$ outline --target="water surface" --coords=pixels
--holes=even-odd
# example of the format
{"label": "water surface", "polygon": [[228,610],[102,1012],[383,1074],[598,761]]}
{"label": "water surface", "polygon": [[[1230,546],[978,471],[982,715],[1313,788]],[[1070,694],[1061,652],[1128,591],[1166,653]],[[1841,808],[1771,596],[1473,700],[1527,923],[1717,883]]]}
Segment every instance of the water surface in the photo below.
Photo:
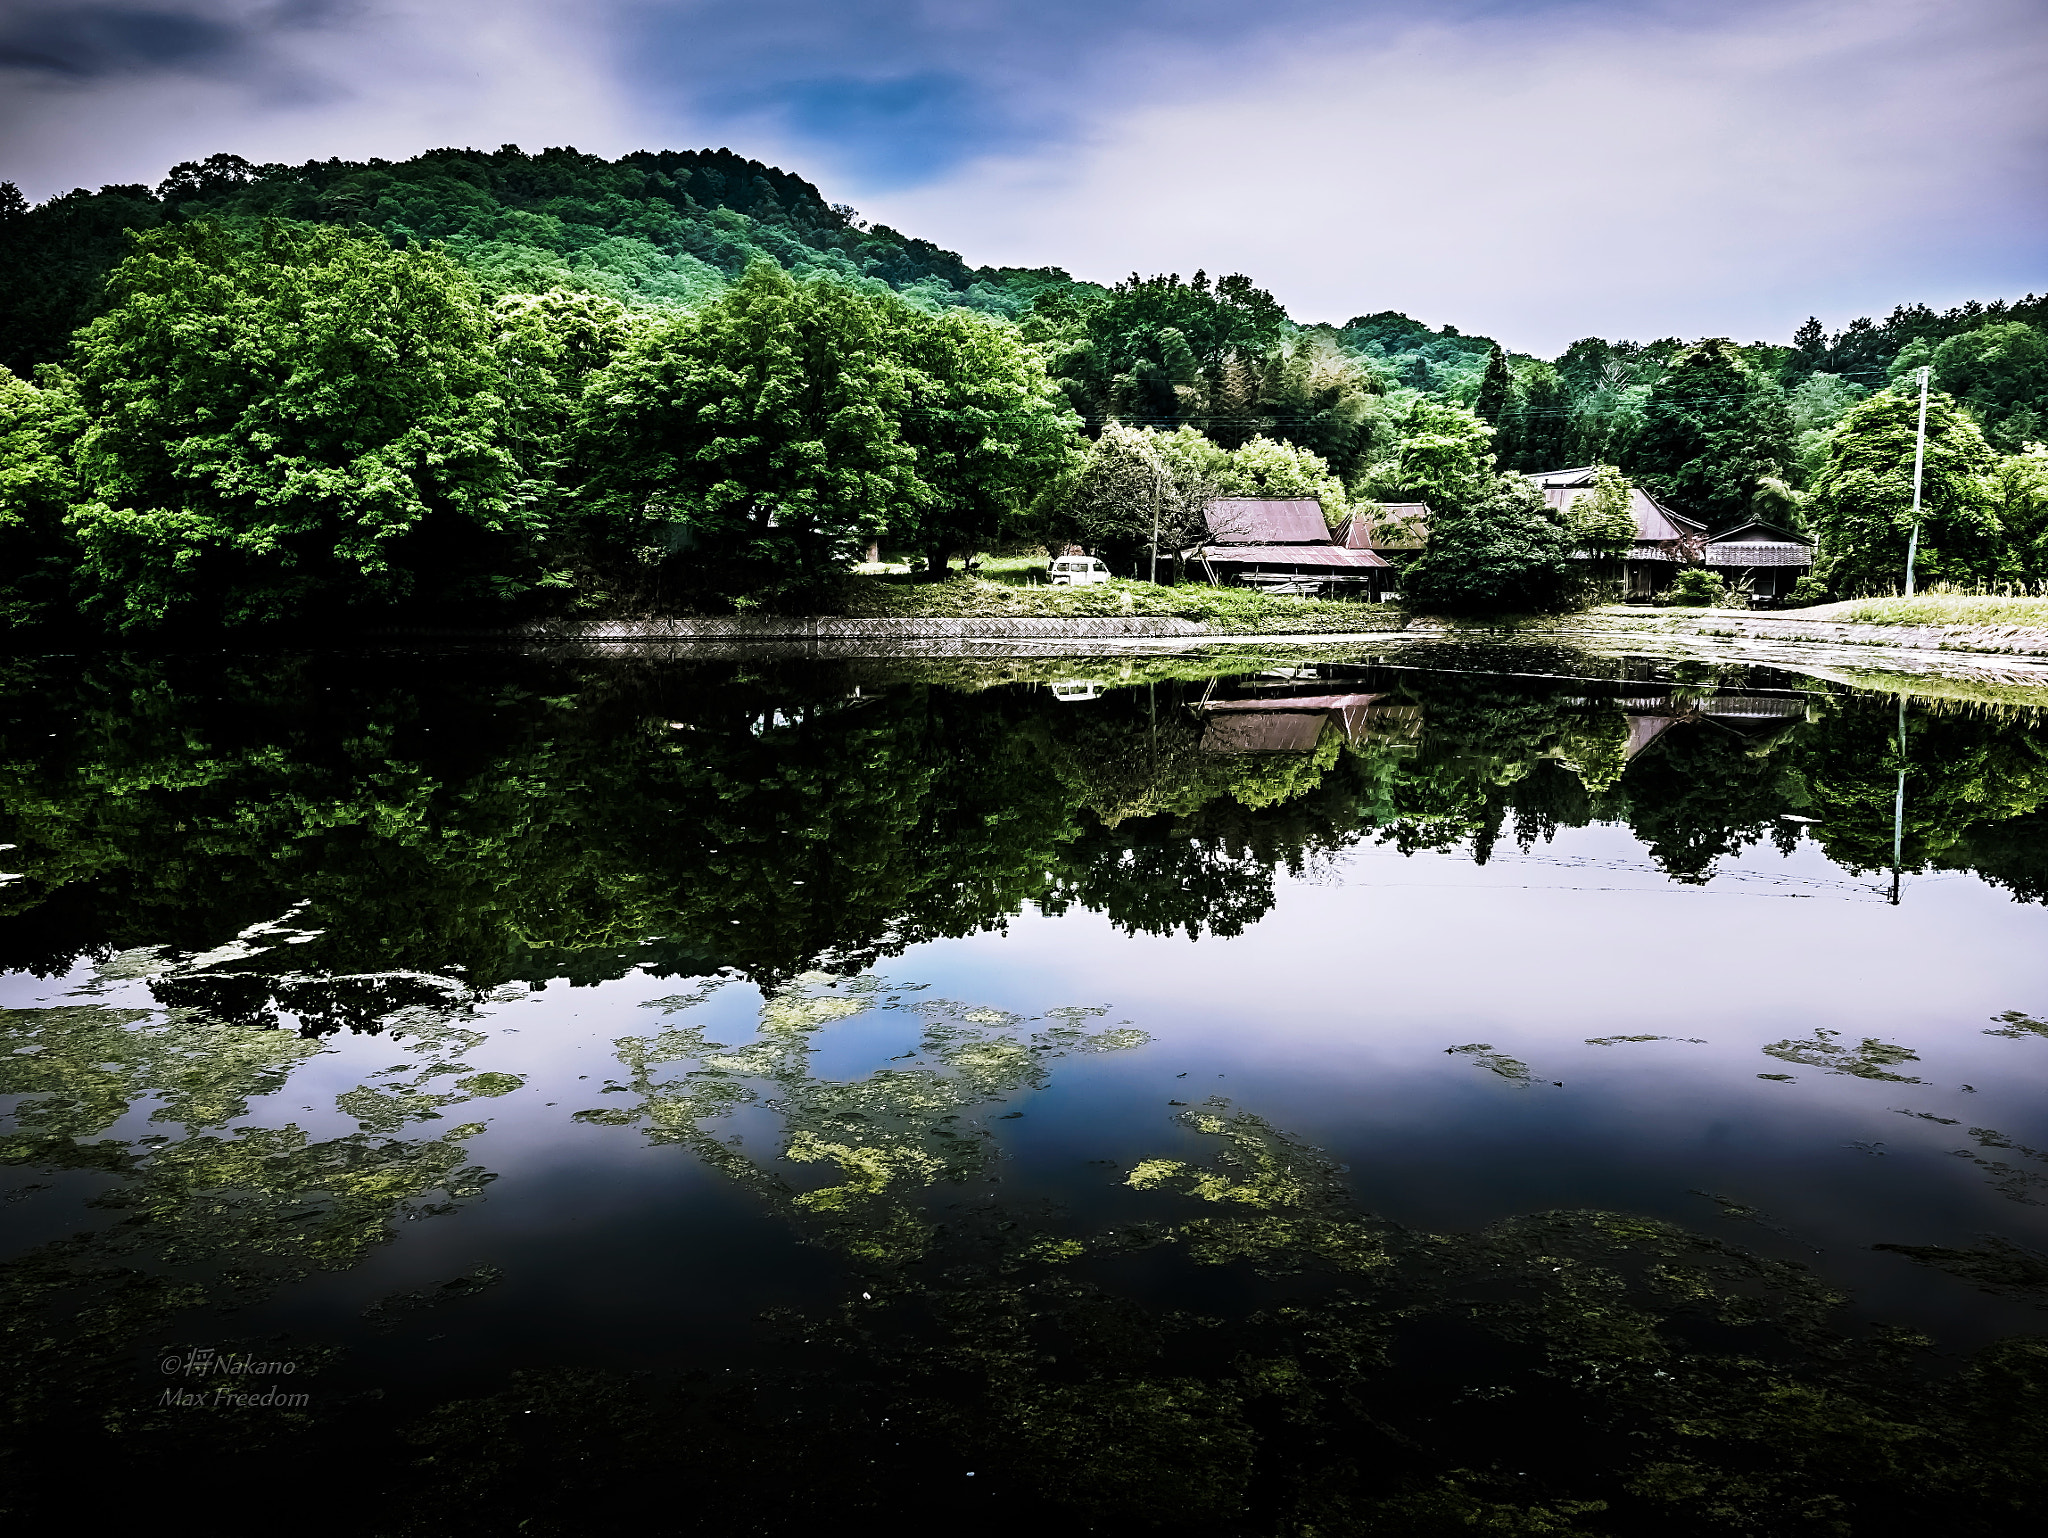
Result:
{"label": "water surface", "polygon": [[12,663],[0,707],[0,892],[14,1511],[123,1521],[168,1483],[230,1479],[333,1533],[792,1531],[830,1521],[1274,1533],[2020,1531],[2041,1490],[2048,1048],[2048,740],[2027,711],[1856,691],[1789,673],[1468,649],[1214,675],[1192,660],[998,664],[398,654]]}

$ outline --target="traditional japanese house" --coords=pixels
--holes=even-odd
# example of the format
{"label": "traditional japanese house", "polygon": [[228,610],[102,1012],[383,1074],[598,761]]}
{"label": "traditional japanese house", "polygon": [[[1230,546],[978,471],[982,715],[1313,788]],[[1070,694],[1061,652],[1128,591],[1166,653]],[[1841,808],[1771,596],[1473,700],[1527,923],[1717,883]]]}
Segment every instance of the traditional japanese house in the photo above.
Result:
{"label": "traditional japanese house", "polygon": [[[1697,563],[1706,541],[1706,526],[1664,506],[1639,487],[1631,487],[1631,510],[1637,527],[1633,547],[1619,557],[1625,600],[1647,599],[1669,586],[1679,569]],[[1528,479],[1541,490],[1549,507],[1562,510],[1594,487],[1597,467],[1582,467],[1529,475]],[[1577,553],[1577,558],[1591,560],[1617,559],[1586,551]]]}
{"label": "traditional japanese house", "polygon": [[1343,695],[1306,695],[1205,701],[1198,707],[1205,719],[1201,751],[1219,753],[1304,753],[1316,749],[1326,724],[1334,722],[1348,741],[1357,741],[1366,732],[1374,705],[1384,697],[1377,694],[1347,694]]}
{"label": "traditional japanese house", "polygon": [[1798,695],[1716,695],[1699,698],[1676,698],[1666,695],[1620,698],[1611,702],[1619,706],[1628,722],[1629,733],[1623,761],[1632,761],[1670,728],[1682,724],[1710,723],[1759,744],[1786,728],[1808,718],[1808,704]]}
{"label": "traditional japanese house", "polygon": [[1353,549],[1334,543],[1319,504],[1315,499],[1214,499],[1205,507],[1206,543],[1180,553],[1212,583],[1260,587],[1270,591],[1375,596],[1391,588],[1391,563],[1369,548]]}
{"label": "traditional japanese house", "polygon": [[1783,598],[1813,564],[1813,542],[1793,531],[1760,521],[1754,520],[1713,535],[1706,544],[1702,563],[1722,574],[1729,586],[1768,599]]}
{"label": "traditional japanese house", "polygon": [[[1705,524],[1669,509],[1639,487],[1631,487],[1631,502],[1637,531],[1633,547],[1619,558],[1625,600],[1649,599],[1668,587],[1680,568],[1701,564],[1721,572],[1730,586],[1768,600],[1783,597],[1813,563],[1812,542],[1791,531],[1755,520],[1711,535]],[[1552,508],[1563,509],[1593,488],[1596,467],[1583,467],[1529,475]],[[1585,550],[1577,558],[1592,560],[1616,559]]]}

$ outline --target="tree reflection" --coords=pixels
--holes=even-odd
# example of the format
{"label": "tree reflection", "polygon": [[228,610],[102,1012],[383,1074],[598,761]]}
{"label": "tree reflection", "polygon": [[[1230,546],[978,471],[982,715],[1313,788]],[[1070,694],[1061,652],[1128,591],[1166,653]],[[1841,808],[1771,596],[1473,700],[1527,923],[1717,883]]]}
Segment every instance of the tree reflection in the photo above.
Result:
{"label": "tree reflection", "polygon": [[[126,661],[11,663],[0,758],[0,841],[18,878],[0,886],[0,962],[46,974],[144,944],[191,948],[301,902],[320,933],[302,959],[323,973],[367,980],[314,993],[257,969],[208,995],[216,1012],[321,1031],[364,1027],[435,979],[595,982],[638,967],[687,977],[733,968],[772,988],[815,966],[855,970],[921,941],[1000,927],[1026,903],[1094,909],[1133,934],[1237,935],[1271,911],[1277,884],[1368,842],[1398,851],[1465,850],[1479,860],[1597,822],[1626,825],[1672,880],[1700,883],[1747,848],[1816,838],[1828,857],[1858,872],[1888,867],[1895,769],[1891,700],[1715,679],[1692,684],[1575,681],[1357,666],[1190,682],[1171,671],[1075,704],[1029,685],[976,689],[969,666],[902,663],[635,663],[603,659],[323,657],[243,664]],[[1975,869],[2031,901],[2048,894],[2043,738],[2020,720],[1933,706],[1917,712],[1904,844],[1907,869]]]}
{"label": "tree reflection", "polygon": [[[1144,1157],[1115,1175],[1126,1209],[1094,1229],[1005,1205],[995,1195],[988,1108],[1043,1083],[1061,1051],[1140,1044],[1084,1029],[1076,1011],[1034,1036],[1003,1012],[927,1003],[918,1064],[842,1082],[814,1077],[808,1059],[820,1027],[875,1007],[885,987],[815,978],[765,1002],[754,1044],[719,1045],[687,1019],[702,993],[655,1002],[684,1018],[619,1044],[628,1102],[584,1117],[688,1149],[757,1195],[849,1265],[847,1299],[835,1309],[782,1315],[782,1353],[743,1371],[662,1386],[583,1372],[528,1375],[500,1394],[443,1407],[413,1431],[433,1473],[405,1533],[584,1532],[647,1524],[785,1533],[830,1520],[916,1525],[950,1518],[1003,1534],[1060,1528],[1213,1534],[1571,1534],[2007,1532],[2043,1491],[2048,1345],[2024,1339],[1993,1345],[1947,1376],[1932,1373],[1927,1341],[1892,1330],[1844,1330],[1841,1298],[1807,1271],[1656,1220],[1598,1211],[1534,1213],[1466,1234],[1420,1232],[1361,1210],[1324,1154],[1220,1099],[1181,1111],[1179,1156]],[[1194,1308],[1148,1302],[1146,1279],[1214,1271],[1234,1278],[1225,1290],[1176,1279],[1175,1294],[1233,1301]],[[755,1153],[722,1132],[741,1106],[771,1110],[776,1128]],[[1997,1255],[2003,1284],[2024,1286],[2037,1257]]]}

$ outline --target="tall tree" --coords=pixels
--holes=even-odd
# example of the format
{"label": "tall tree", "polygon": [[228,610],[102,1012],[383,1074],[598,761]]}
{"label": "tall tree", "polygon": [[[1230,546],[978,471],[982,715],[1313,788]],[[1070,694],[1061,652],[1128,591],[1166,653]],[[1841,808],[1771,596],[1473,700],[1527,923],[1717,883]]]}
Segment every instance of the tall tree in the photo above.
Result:
{"label": "tall tree", "polygon": [[176,622],[235,625],[306,617],[322,610],[382,605],[428,589],[445,596],[488,593],[486,574],[514,564],[532,528],[517,464],[504,445],[506,383],[473,279],[441,253],[393,249],[379,236],[271,222],[249,230],[200,221],[144,235],[110,282],[111,308],[82,332],[76,350],[79,396],[88,421],[78,452],[82,504],[73,518],[92,610],[125,630]]}
{"label": "tall tree", "polygon": [[911,381],[895,346],[898,323],[882,302],[824,277],[800,281],[763,262],[703,309],[641,331],[586,392],[585,430],[595,492],[623,547],[666,552],[681,584],[726,592],[810,592],[903,516],[921,517],[933,496],[915,473],[916,450],[903,440],[900,421],[911,400]]}
{"label": "tall tree", "polygon": [[68,615],[72,572],[78,555],[64,523],[76,492],[70,452],[84,424],[74,393],[62,377],[46,377],[40,388],[0,367],[0,632],[59,621]]}
{"label": "tall tree", "polygon": [[[1901,585],[1913,523],[1912,488],[1918,413],[1918,392],[1889,389],[1852,407],[1833,435],[1826,462],[1815,481],[1810,509],[1818,539],[1815,573],[1837,597],[1896,591]],[[1998,462],[1974,424],[1949,396],[1938,391],[1929,398],[1920,533],[1916,562],[1917,582],[1990,580],[2000,576],[2007,552],[1984,477]]]}
{"label": "tall tree", "polygon": [[896,348],[907,366],[900,433],[916,456],[912,469],[925,494],[906,502],[892,517],[891,536],[926,552],[930,571],[943,572],[948,554],[988,548],[1040,487],[1060,477],[1078,451],[1078,420],[1049,380],[1037,355],[1010,326],[957,310],[932,317],[896,306]]}
{"label": "tall tree", "polygon": [[1792,428],[1782,389],[1771,376],[1751,369],[1729,341],[1717,339],[1700,343],[1676,356],[1651,388],[1643,409],[1643,421],[1626,446],[1626,464],[1653,494],[1715,528],[1743,518],[1759,481],[1766,476],[1783,477],[1790,461]]}
{"label": "tall tree", "polygon": [[1204,272],[1185,282],[1176,274],[1144,278],[1134,275],[1081,313],[1082,334],[1071,339],[1054,368],[1074,405],[1093,429],[1113,416],[1133,423],[1171,426],[1184,418],[1206,418],[1209,395],[1223,390],[1229,364],[1262,363],[1277,341],[1287,319],[1280,304],[1243,274],[1226,275],[1212,285]]}
{"label": "tall tree", "polygon": [[1988,492],[2006,545],[2008,563],[2016,579],[2033,584],[2048,582],[2048,449],[2036,443],[2023,452],[2003,458],[1988,477]]}
{"label": "tall tree", "polygon": [[1484,421],[1497,429],[1502,425],[1512,399],[1514,380],[1503,349],[1496,343],[1490,350],[1474,406],[1475,413]]}
{"label": "tall tree", "polygon": [[1414,401],[1400,421],[1393,456],[1369,467],[1355,487],[1356,494],[1382,501],[1420,500],[1435,510],[1462,509],[1494,496],[1495,488],[1493,430],[1466,407],[1421,398]]}
{"label": "tall tree", "polygon": [[[1934,382],[1967,406],[1994,448],[2010,453],[2048,437],[2048,335],[2028,324],[2012,322],[1989,325],[1945,339],[1930,354]],[[1901,353],[1900,363],[1906,364],[1915,347]],[[1895,365],[1894,378],[1904,371]]]}
{"label": "tall tree", "polygon": [[1866,387],[1832,374],[1821,372],[1808,375],[1791,393],[1787,402],[1793,430],[1796,467],[1800,480],[1810,483],[1825,462],[1830,434],[1851,407],[1871,392]]}
{"label": "tall tree", "polygon": [[1563,468],[1574,463],[1574,440],[1570,393],[1554,367],[1541,363],[1531,371],[1515,414],[1514,457],[1508,466],[1529,473]]}
{"label": "tall tree", "polygon": [[1795,330],[1783,370],[1783,377],[1789,388],[1825,366],[1828,350],[1825,329],[1816,317],[1810,317]]}
{"label": "tall tree", "polygon": [[1112,423],[1103,429],[1069,477],[1051,495],[1053,521],[1062,532],[1076,536],[1115,567],[1144,574],[1156,532],[1162,558],[1202,541],[1206,525],[1204,511],[1211,498],[1224,494],[1229,482],[1231,456],[1190,427],[1169,432]]}
{"label": "tall tree", "polygon": [[1426,548],[1402,577],[1402,591],[1410,607],[1424,612],[1461,613],[1557,613],[1577,603],[1582,579],[1571,557],[1578,540],[1565,518],[1548,506],[1542,494],[1523,475],[1505,474],[1495,477],[1486,495],[1432,517]]}

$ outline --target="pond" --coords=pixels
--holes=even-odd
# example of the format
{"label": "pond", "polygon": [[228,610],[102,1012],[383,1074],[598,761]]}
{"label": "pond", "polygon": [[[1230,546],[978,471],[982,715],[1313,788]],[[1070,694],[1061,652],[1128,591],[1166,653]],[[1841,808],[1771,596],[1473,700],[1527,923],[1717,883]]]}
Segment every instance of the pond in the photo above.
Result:
{"label": "pond", "polygon": [[195,1509],[337,1535],[792,1533],[828,1526],[1274,1535],[2021,1532],[2048,1485],[2048,1113],[2048,736],[2026,705],[1866,690],[1786,671],[1469,646],[1370,654],[986,660],[386,651],[276,657],[15,659],[0,677],[0,997],[8,1514],[81,1526]]}

